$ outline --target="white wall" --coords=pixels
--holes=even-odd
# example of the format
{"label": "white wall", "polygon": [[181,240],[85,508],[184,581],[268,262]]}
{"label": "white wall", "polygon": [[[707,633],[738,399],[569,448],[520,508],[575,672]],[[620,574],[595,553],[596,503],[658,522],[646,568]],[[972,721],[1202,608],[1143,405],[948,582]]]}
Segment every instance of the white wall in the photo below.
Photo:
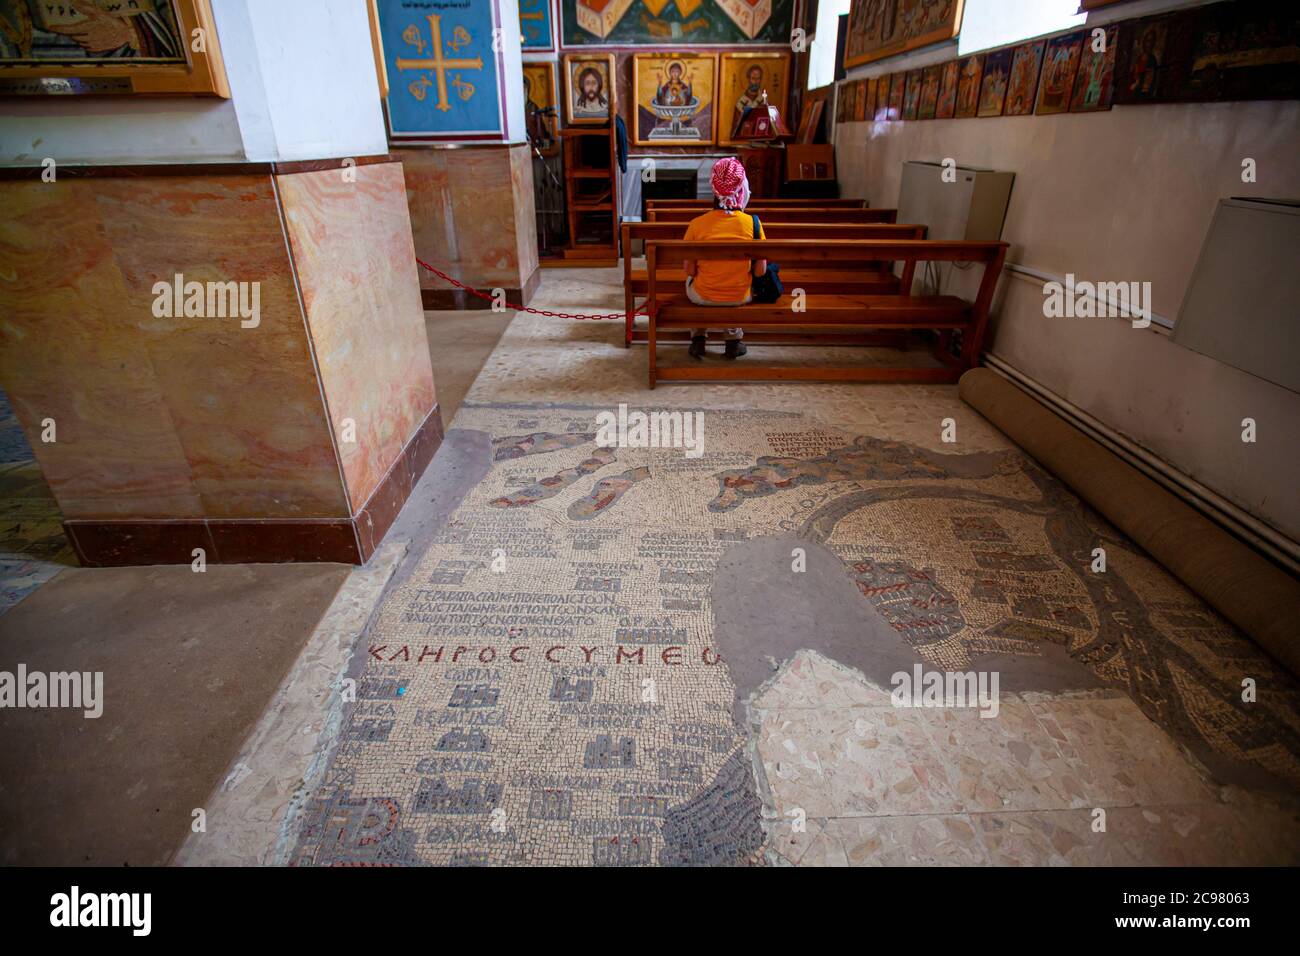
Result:
{"label": "white wall", "polygon": [[836,69],[836,49],[839,17],[850,12],[850,0],[820,0],[817,11],[817,19],[813,29],[813,40],[809,47],[809,63],[807,89],[816,89],[834,81]]}
{"label": "white wall", "polygon": [[47,156],[66,164],[108,164],[295,160],[367,155],[387,152],[365,1],[357,0],[211,0],[232,97],[35,97],[6,99],[0,121],[0,165],[33,165]]}
{"label": "white wall", "polygon": [[[523,53],[520,40],[519,11],[517,2],[513,0],[501,0],[499,7],[503,56],[502,73],[499,79],[503,86],[506,102],[506,117],[509,135],[507,141],[513,144],[526,142],[524,103],[521,78],[522,74]],[[558,42],[560,27],[558,20],[553,20],[552,29]],[[563,78],[558,65],[556,70],[557,82],[562,88]]]}
{"label": "white wall", "polygon": [[1083,24],[1087,15],[1078,13],[1079,0],[966,0],[963,10],[963,22],[959,38],[959,55],[964,56],[970,53],[1022,40],[1028,37],[1065,30]]}
{"label": "white wall", "polygon": [[214,5],[224,49],[227,29],[241,39],[233,45],[237,61],[227,53],[227,70],[244,140],[246,157],[251,160],[293,160],[380,154],[388,152],[368,17],[365,0],[217,0]]}
{"label": "white wall", "polygon": [[[1300,197],[1300,101],[1259,101],[1123,107],[1100,113],[840,125],[835,141],[842,195],[866,197],[877,206],[897,205],[903,161],[955,158],[959,164],[1016,172],[1003,238],[1012,244],[1007,261],[1057,275],[1072,272],[1081,279],[1151,281],[1154,311],[1176,318],[1218,199],[1231,196]],[[1300,540],[1300,496],[1295,495],[1300,428],[1300,396],[1174,344],[1163,331],[1133,329],[1126,319],[1044,318],[1042,282],[1005,274],[1001,286],[990,349],[1003,360],[1290,537]],[[1254,446],[1240,442],[1242,418],[1257,420],[1260,440]],[[1242,159],[1250,157],[1258,163],[1258,182],[1241,182]]]}

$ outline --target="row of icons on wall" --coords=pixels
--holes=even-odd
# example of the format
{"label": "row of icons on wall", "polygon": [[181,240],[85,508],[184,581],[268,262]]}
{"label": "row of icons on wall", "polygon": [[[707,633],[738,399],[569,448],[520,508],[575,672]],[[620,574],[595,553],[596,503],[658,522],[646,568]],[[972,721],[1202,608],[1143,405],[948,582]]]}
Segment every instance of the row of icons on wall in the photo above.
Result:
{"label": "row of icons on wall", "polygon": [[1218,101],[1300,96],[1300,7],[1293,4],[1284,12],[1277,0],[1244,0],[1238,3],[1221,3],[1065,33],[914,70],[841,83],[835,111],[837,122],[915,120],[1105,111],[1115,104]]}

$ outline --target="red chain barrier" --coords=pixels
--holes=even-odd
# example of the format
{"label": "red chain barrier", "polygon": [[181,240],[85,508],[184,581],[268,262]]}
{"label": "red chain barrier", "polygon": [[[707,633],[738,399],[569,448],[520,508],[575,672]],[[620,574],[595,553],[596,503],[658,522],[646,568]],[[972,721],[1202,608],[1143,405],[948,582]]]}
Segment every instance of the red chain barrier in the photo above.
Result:
{"label": "red chain barrier", "polygon": [[[627,319],[627,313],[619,312],[588,315],[542,310],[506,303],[506,308],[516,311],[521,311],[548,317],[566,318],[578,320],[590,320]],[[416,260],[419,265],[456,287],[486,301],[496,303],[496,297],[478,290],[463,283],[417,257]],[[633,316],[650,314],[644,311],[634,310]]]}

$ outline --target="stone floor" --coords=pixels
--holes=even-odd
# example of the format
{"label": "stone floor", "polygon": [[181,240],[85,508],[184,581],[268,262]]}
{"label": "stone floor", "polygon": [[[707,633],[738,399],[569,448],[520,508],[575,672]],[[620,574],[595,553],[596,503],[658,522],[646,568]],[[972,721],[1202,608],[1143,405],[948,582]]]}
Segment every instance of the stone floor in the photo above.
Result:
{"label": "stone floor", "polygon": [[[572,321],[516,313],[484,362],[503,320],[430,313],[468,337],[440,395],[452,427],[371,565],[353,571],[206,803],[208,831],[189,834],[177,863],[572,865],[1294,864],[1300,861],[1300,693],[1293,679],[959,400],[954,386],[682,384],[647,390],[645,346],[623,349],[621,321]],[[672,409],[702,424],[698,457],[679,447],[598,446],[597,415]],[[591,313],[620,309],[619,270],[548,270],[533,307]],[[894,706],[895,675],[966,673],[999,686],[965,706]],[[785,360],[880,362],[897,357],[877,350],[781,348]],[[12,534],[37,540],[45,519],[35,515]],[[660,362],[688,362],[683,346],[664,346]],[[1104,575],[1088,567],[1095,546],[1109,554]],[[1258,701],[1241,700],[1244,678],[1255,680]],[[477,375],[459,407],[455,381]],[[755,346],[743,361],[760,362],[774,350]]]}
{"label": "stone floor", "polygon": [[66,568],[76,566],[75,556],[62,530],[62,515],[35,462],[33,453],[5,395],[0,390],[0,615]]}
{"label": "stone floor", "polygon": [[[401,517],[409,545],[355,651],[344,681],[277,732],[315,740],[277,773],[225,788],[229,817],[274,823],[234,855],[209,838],[191,837],[181,861],[319,864],[1260,864],[1300,862],[1295,794],[1300,778],[1300,701],[1295,681],[960,401],[953,386],[685,385],[646,390],[644,347],[622,348],[620,322],[553,319],[517,314],[456,414],[444,446]],[[704,434],[699,458],[678,448],[597,447],[595,417],[620,407],[699,412]],[[893,706],[892,675],[919,668],[1000,678],[996,709]],[[617,270],[548,271],[534,307],[595,312],[619,308]],[[260,746],[275,748],[275,723],[284,699],[266,716]],[[1086,560],[1098,544],[1110,555],[1105,575],[1093,575]],[[1258,684],[1258,704],[1239,699],[1245,676]],[[831,350],[785,350],[808,362]],[[858,349],[859,362],[888,358]]]}
{"label": "stone floor", "polygon": [[430,349],[439,406],[445,431],[489,356],[493,351],[514,313],[499,313],[489,310],[475,309],[456,311],[429,311],[425,313],[427,338],[431,344]]}

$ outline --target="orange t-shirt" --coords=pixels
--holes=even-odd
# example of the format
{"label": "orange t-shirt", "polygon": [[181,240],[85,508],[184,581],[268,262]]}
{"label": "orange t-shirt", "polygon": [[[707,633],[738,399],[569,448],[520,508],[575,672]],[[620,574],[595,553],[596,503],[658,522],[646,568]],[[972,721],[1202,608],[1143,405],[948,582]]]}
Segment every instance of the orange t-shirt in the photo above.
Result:
{"label": "orange t-shirt", "polygon": [[[740,302],[751,289],[751,263],[747,260],[697,260],[697,274],[692,285],[701,298],[715,302]],[[716,208],[690,221],[684,237],[687,241],[726,240],[750,240],[754,237],[752,215],[741,212],[729,213]],[[766,238],[759,223],[759,239]]]}

